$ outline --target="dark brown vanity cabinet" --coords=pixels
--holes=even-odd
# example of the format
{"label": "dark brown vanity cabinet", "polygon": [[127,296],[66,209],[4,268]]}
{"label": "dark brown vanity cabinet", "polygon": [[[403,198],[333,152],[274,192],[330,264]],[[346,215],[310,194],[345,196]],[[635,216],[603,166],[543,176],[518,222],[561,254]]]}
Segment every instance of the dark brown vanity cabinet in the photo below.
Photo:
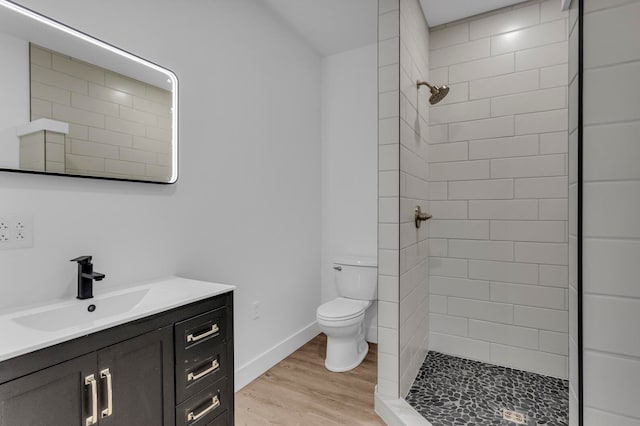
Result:
{"label": "dark brown vanity cabinet", "polygon": [[200,426],[233,424],[233,370],[232,293],[227,293],[209,299],[109,329],[5,361],[0,363],[0,426],[85,426],[89,425],[114,426]]}

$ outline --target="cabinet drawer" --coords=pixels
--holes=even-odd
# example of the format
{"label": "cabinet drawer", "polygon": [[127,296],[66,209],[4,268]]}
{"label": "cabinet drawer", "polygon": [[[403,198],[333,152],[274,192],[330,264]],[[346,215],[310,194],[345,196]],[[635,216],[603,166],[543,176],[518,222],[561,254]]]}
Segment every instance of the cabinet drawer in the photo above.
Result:
{"label": "cabinet drawer", "polygon": [[212,347],[225,341],[226,335],[226,308],[222,307],[175,324],[175,335],[176,361],[187,358],[204,346]]}
{"label": "cabinet drawer", "polygon": [[229,387],[229,381],[225,377],[187,400],[176,407],[176,426],[204,426],[211,422],[228,409],[234,395]]}
{"label": "cabinet drawer", "polygon": [[217,417],[211,422],[206,425],[207,426],[227,426],[230,424],[229,420],[228,411],[225,411],[225,412],[221,414]]}
{"label": "cabinet drawer", "polygon": [[227,375],[227,348],[225,344],[220,344],[213,347],[205,346],[200,350],[188,359],[183,359],[181,363],[176,363],[175,377],[176,387],[176,400],[178,403],[195,394]]}

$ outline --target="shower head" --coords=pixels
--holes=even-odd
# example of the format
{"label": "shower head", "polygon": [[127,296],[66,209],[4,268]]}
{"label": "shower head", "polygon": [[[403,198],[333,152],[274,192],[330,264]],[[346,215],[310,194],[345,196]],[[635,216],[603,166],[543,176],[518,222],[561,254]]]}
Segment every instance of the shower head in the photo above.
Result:
{"label": "shower head", "polygon": [[426,82],[417,81],[417,86],[418,90],[422,85],[426,85],[430,88],[431,96],[429,99],[430,104],[434,105],[441,101],[448,93],[450,89],[447,85],[439,86],[433,86]]}

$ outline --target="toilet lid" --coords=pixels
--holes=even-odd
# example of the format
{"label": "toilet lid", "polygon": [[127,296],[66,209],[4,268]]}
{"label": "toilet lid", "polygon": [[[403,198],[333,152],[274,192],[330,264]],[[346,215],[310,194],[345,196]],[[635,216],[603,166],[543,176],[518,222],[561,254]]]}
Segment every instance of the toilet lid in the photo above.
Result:
{"label": "toilet lid", "polygon": [[327,320],[344,320],[356,317],[362,314],[369,303],[364,301],[344,298],[337,298],[318,307],[317,312],[318,317]]}

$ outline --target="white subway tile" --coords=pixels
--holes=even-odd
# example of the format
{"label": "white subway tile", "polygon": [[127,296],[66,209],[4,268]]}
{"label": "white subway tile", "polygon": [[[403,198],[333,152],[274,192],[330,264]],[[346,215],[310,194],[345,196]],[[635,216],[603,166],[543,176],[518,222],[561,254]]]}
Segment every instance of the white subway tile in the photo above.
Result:
{"label": "white subway tile", "polygon": [[515,116],[515,134],[519,135],[524,134],[541,133],[565,131],[568,129],[567,113],[567,109],[557,109],[559,110],[541,112],[519,115]]}
{"label": "white subway tile", "polygon": [[390,91],[392,92],[379,93],[379,118],[381,119],[395,117],[399,116],[399,91]]}
{"label": "white subway tile", "polygon": [[447,182],[428,182],[427,186],[428,188],[429,200],[446,200],[448,196],[448,189]]}
{"label": "white subway tile", "polygon": [[66,154],[66,169],[75,171],[78,170],[82,171],[101,172],[105,172],[105,159],[85,156],[81,156],[70,154]]}
{"label": "white subway tile", "polygon": [[585,181],[620,180],[640,180],[640,168],[637,161],[640,157],[640,144],[637,137],[640,133],[640,122],[633,122],[593,127],[585,127],[584,132],[584,153],[583,162],[584,177]]}
{"label": "white subway tile", "polygon": [[378,170],[381,171],[399,170],[400,166],[400,161],[399,156],[400,156],[398,143],[391,145],[383,145],[379,146],[378,163]]}
{"label": "white subway tile", "polygon": [[589,313],[584,317],[584,348],[615,353],[627,356],[640,357],[640,339],[638,339],[638,324],[640,324],[640,300],[594,295],[585,295],[584,300],[584,310]]}
{"label": "white subway tile", "polygon": [[491,240],[523,241],[556,242],[565,242],[566,234],[566,221],[526,221],[508,220],[506,221],[491,221]]}
{"label": "white subway tile", "polygon": [[88,139],[91,141],[103,144],[116,145],[114,146],[132,147],[133,143],[133,137],[128,134],[116,132],[90,127],[88,129]]}
{"label": "white subway tile", "polygon": [[30,44],[30,63],[38,65],[47,68],[51,68],[52,60],[52,53],[45,49],[40,48],[34,44]]}
{"label": "white subway tile", "polygon": [[113,173],[118,174],[136,176],[145,176],[145,168],[144,164],[124,161],[107,159],[105,161],[105,171],[109,173]]}
{"label": "white subway tile", "polygon": [[161,142],[154,140],[142,137],[134,136],[133,144],[133,148],[136,149],[161,153],[167,154],[171,152],[171,148],[169,143]]}
{"label": "white subway tile", "polygon": [[399,250],[399,229],[397,224],[378,224],[378,247],[382,249]]}
{"label": "white subway tile", "polygon": [[447,315],[443,315],[434,313],[429,313],[429,329],[434,332],[443,333],[448,335],[467,336],[468,332],[468,320],[465,318],[456,317]]}
{"label": "white subway tile", "polygon": [[430,349],[436,351],[457,356],[486,362],[490,362],[490,343],[480,341],[458,336],[453,336],[445,334],[432,332],[430,335]]}
{"label": "white subway tile", "polygon": [[568,331],[568,310],[558,310],[535,307],[521,306],[514,306],[514,323],[521,326],[566,333]]}
{"label": "white subway tile", "polygon": [[382,15],[388,12],[396,10],[399,10],[400,6],[399,5],[399,0],[380,0],[378,4],[378,11],[379,15]]}
{"label": "white subway tile", "polygon": [[476,59],[490,57],[490,40],[487,38],[483,39],[459,44],[439,49],[430,50],[430,68],[436,68],[472,61]]}
{"label": "white subway tile", "polygon": [[583,222],[584,236],[594,237],[640,238],[640,229],[637,212],[640,211],[640,181],[635,181],[622,182],[588,183],[584,184],[583,212]]}
{"label": "white subway tile", "polygon": [[509,199],[513,198],[514,184],[510,178],[505,180],[483,180],[469,181],[449,182],[449,199],[455,200],[460,199],[472,200],[473,199],[486,199],[490,200],[499,199]]}
{"label": "white subway tile", "polygon": [[459,316],[472,319],[477,319],[508,324],[513,323],[513,312],[514,306],[507,304],[462,298],[448,297],[448,315]]}
{"label": "white subway tile", "polygon": [[156,115],[148,113],[141,111],[135,110],[126,106],[119,106],[120,116],[121,119],[138,123],[151,126],[157,126],[158,121],[158,117]]}
{"label": "white subway tile", "polygon": [[519,29],[536,25],[540,23],[540,6],[537,4],[529,6],[488,16],[488,17],[473,19],[470,23],[470,38],[475,39],[494,35],[513,31]]}
{"label": "white subway tile", "polygon": [[527,220],[533,220],[538,219],[538,200],[478,200],[476,201],[469,201],[469,219],[499,219],[508,220],[512,219]]}
{"label": "white subway tile", "polygon": [[428,140],[429,144],[438,144],[448,142],[448,125],[440,125],[436,126],[429,126],[429,135]]}
{"label": "white subway tile", "polygon": [[126,77],[122,75],[109,72],[107,72],[105,76],[105,85],[113,89],[142,97],[146,97],[146,85],[139,81]]}
{"label": "white subway tile", "polygon": [[476,239],[489,239],[489,221],[452,220],[445,220],[431,219],[429,236],[436,238],[453,238]]}
{"label": "white subway tile", "polygon": [[491,300],[494,301],[519,305],[534,306],[555,309],[565,309],[565,290],[560,288],[546,287],[535,285],[527,285],[496,282],[491,282]]}
{"label": "white subway tile", "polygon": [[561,355],[569,355],[569,338],[568,334],[564,333],[560,333],[542,330],[540,330],[540,350]]}
{"label": "white subway tile", "polygon": [[104,128],[105,124],[105,116],[101,114],[57,104],[52,104],[52,115],[53,119],[77,124],[101,128]]}
{"label": "white subway tile", "polygon": [[540,4],[541,10],[540,14],[541,18],[541,22],[547,22],[555,20],[564,19],[568,19],[569,11],[563,11],[561,5],[557,1],[553,0],[546,0]]}
{"label": "white subway tile", "polygon": [[514,53],[488,57],[482,57],[482,59],[468,58],[468,62],[449,66],[449,83],[455,83],[465,81],[469,81],[511,73],[515,71],[514,58]]}
{"label": "white subway tile", "polygon": [[157,162],[157,154],[153,152],[135,150],[127,148],[122,147],[119,148],[120,156],[119,160],[127,161],[136,162],[155,165]]}
{"label": "white subway tile", "polygon": [[449,240],[449,255],[452,257],[485,260],[509,261],[513,260],[514,251],[512,242],[500,241],[485,241],[463,240]]}
{"label": "white subway tile", "polygon": [[114,117],[106,116],[105,119],[104,126],[99,126],[105,128],[105,129],[127,134],[141,136],[146,136],[146,127],[142,124],[124,120]]}
{"label": "white subway tile", "polygon": [[488,179],[490,176],[490,162],[487,160],[481,160],[479,161],[469,161],[438,163],[429,164],[429,181],[471,180],[478,179]]}
{"label": "white subway tile", "polygon": [[378,41],[386,40],[400,35],[400,15],[399,11],[393,11],[380,15],[378,19]]}
{"label": "white subway tile", "polygon": [[522,136],[501,138],[477,140],[469,142],[469,159],[492,159],[504,157],[513,157],[537,155],[539,146],[538,135],[528,135]]}
{"label": "white subway tile", "polygon": [[398,357],[396,356],[381,352],[378,355],[378,374],[381,378],[389,380],[396,379],[399,375],[399,366]]}
{"label": "white subway tile", "polygon": [[[482,139],[495,138],[507,136],[513,136],[515,132],[514,118],[509,116],[503,117],[455,123],[450,124],[449,129],[449,137],[450,141],[461,141],[473,139]],[[528,132],[531,133],[538,133],[536,132]]]}
{"label": "white subway tile", "polygon": [[53,114],[52,113],[52,102],[48,101],[44,101],[36,98],[31,98],[31,108],[30,110],[31,116],[44,117],[51,118]]}
{"label": "white subway tile", "polygon": [[397,275],[393,276],[389,275],[384,275],[378,274],[378,300],[381,301],[393,302],[398,303],[399,301],[399,279]]}
{"label": "white subway tile", "polygon": [[469,83],[470,99],[478,99],[524,92],[532,91],[539,88],[539,77],[538,70],[532,70],[476,80]]}
{"label": "white subway tile", "polygon": [[118,104],[125,105],[130,107],[134,105],[133,104],[132,96],[124,92],[122,92],[112,89],[93,83],[89,83],[89,96],[93,98],[99,99],[113,103]]}
{"label": "white subway tile", "polygon": [[530,69],[541,68],[566,63],[568,62],[568,43],[564,41],[562,42],[516,52],[515,57],[515,67],[516,71],[521,71]]}
{"label": "white subway tile", "polygon": [[443,296],[430,294],[429,297],[429,313],[437,313],[446,314],[447,310],[447,297]]}
{"label": "white subway tile", "polygon": [[382,301],[378,301],[378,326],[393,329],[398,329],[399,321],[399,304],[390,302]]}
{"label": "white subway tile", "polygon": [[400,177],[398,171],[384,171],[379,173],[378,197],[398,197],[400,188]]}
{"label": "white subway tile", "polygon": [[45,84],[78,93],[87,94],[88,92],[88,82],[84,80],[56,71],[36,65],[31,65],[31,77],[32,81],[36,81]]}
{"label": "white subway tile", "polygon": [[562,64],[558,65],[540,69],[540,88],[562,87],[566,87],[568,84],[568,64]]}
{"label": "white subway tile", "polygon": [[[604,425],[627,426],[639,426],[640,422],[637,418],[633,418],[621,416],[611,413],[599,410],[586,406],[584,409],[584,426],[600,426]],[[571,412],[577,412],[575,411],[570,408]],[[577,408],[577,400],[575,403]],[[571,397],[574,399],[572,394]]]}
{"label": "white subway tile", "polygon": [[430,163],[456,161],[468,160],[468,146],[467,142],[458,142],[456,143],[452,143],[432,145],[428,146],[428,159]]}
{"label": "white subway tile", "polygon": [[542,243],[516,242],[515,247],[515,259],[520,262],[535,263],[561,265],[568,265],[568,245],[565,243]]}
{"label": "white subway tile", "polygon": [[551,286],[567,288],[568,284],[568,266],[548,265],[540,265],[540,271],[539,269],[540,279],[540,284],[547,286]]}
{"label": "white subway tile", "polygon": [[168,102],[162,103],[151,101],[144,98],[137,97],[133,97],[133,107],[134,109],[154,114],[160,117],[171,117],[171,109],[172,105],[170,99]]}
{"label": "white subway tile", "polygon": [[398,250],[378,250],[378,273],[384,275],[397,275],[399,272],[399,266],[400,262]]}
{"label": "white subway tile", "polygon": [[558,132],[556,133],[546,133],[540,135],[540,153],[543,154],[568,153],[568,137],[567,132]]}
{"label": "white subway tile", "polygon": [[495,97],[491,99],[491,115],[495,117],[499,116],[528,113],[542,111],[553,110],[567,107],[567,92],[566,87],[561,87],[557,88],[543,89],[530,92]]}
{"label": "white subway tile", "polygon": [[640,405],[638,401],[637,387],[640,382],[640,360],[620,357],[608,354],[594,353],[590,351],[585,351],[584,360],[584,375],[583,379],[585,384],[593,384],[584,387],[584,404],[587,406],[635,418],[640,418]]}
{"label": "white subway tile", "polygon": [[467,201],[431,201],[429,204],[429,212],[433,217],[435,219],[467,219]]}
{"label": "white subway tile", "polygon": [[400,79],[400,67],[396,64],[386,66],[378,68],[378,86],[379,92],[383,92],[396,91],[400,89],[399,85]]}
{"label": "white subway tile", "polygon": [[490,289],[488,281],[473,280],[449,277],[431,276],[429,284],[431,294],[449,296],[486,300],[490,300]]}
{"label": "white subway tile", "polygon": [[398,144],[400,135],[400,121],[398,117],[393,117],[380,120],[378,126],[378,137],[380,145],[393,144]]}
{"label": "white subway tile", "polygon": [[638,27],[640,20],[640,4],[633,2],[619,8],[606,10],[596,13],[584,15],[584,26],[590,30],[584,32],[584,67],[589,68],[625,62],[634,61],[640,59],[640,47],[638,41],[640,34]]}
{"label": "white subway tile", "polygon": [[515,194],[516,198],[566,198],[568,195],[568,185],[566,177],[544,177],[540,178],[536,178],[516,179],[515,184]]}
{"label": "white subway tile", "polygon": [[378,223],[399,223],[399,198],[378,198]]}
{"label": "white subway tile", "polygon": [[533,349],[538,349],[539,335],[538,330],[534,329],[483,321],[473,320],[469,320],[469,337],[490,342]]}
{"label": "white subway tile", "polygon": [[565,168],[566,158],[564,154],[554,155],[536,156],[521,158],[515,158],[497,159],[491,160],[491,178],[526,177],[561,176],[566,174]]}
{"label": "white subway tile", "polygon": [[616,296],[640,298],[640,286],[636,283],[640,273],[640,241],[634,240],[591,239],[586,238],[583,244],[583,279],[584,291],[588,293],[601,293]]}
{"label": "white subway tile", "polygon": [[640,119],[640,98],[635,91],[629,89],[629,85],[640,83],[640,61],[625,64],[595,69],[584,69],[584,87],[585,87],[583,108],[584,120],[585,125],[635,120]]}
{"label": "white subway tile", "polygon": [[398,332],[399,331],[383,327],[379,327],[377,331],[378,333],[378,351],[382,353],[387,353],[391,355],[398,356]]}
{"label": "white subway tile", "polygon": [[473,101],[455,103],[447,105],[437,106],[430,107],[430,124],[434,125],[488,118],[491,116],[491,107],[489,99],[482,99]]}
{"label": "white subway tile", "polygon": [[461,24],[430,31],[429,34],[429,48],[432,50],[450,46],[466,42],[469,40],[469,24],[466,23]]}
{"label": "white subway tile", "polygon": [[565,356],[553,354],[532,350],[497,344],[491,344],[491,362],[494,363],[518,369],[522,369],[550,376],[566,379],[568,374],[567,367],[567,360]]}
{"label": "white subway tile", "polygon": [[566,199],[548,199],[546,200],[539,200],[540,217],[541,220],[568,220],[568,203]]}
{"label": "white subway tile", "polygon": [[563,41],[567,39],[566,21],[554,21],[549,23],[543,24],[533,27],[491,37],[491,55],[498,55],[510,52],[519,51],[535,47],[546,45]]}
{"label": "white subway tile", "polygon": [[71,140],[71,153],[77,155],[82,155],[94,157],[115,159],[119,159],[119,150],[117,146],[89,142],[77,140]]}
{"label": "white subway tile", "polygon": [[469,269],[469,278],[494,281],[519,283],[526,284],[538,284],[538,266],[533,264],[505,262],[470,260],[468,265]]}
{"label": "white subway tile", "polygon": [[393,64],[398,64],[400,59],[400,42],[399,37],[395,37],[382,41],[380,41],[378,45],[378,66],[380,67]]}
{"label": "white subway tile", "polygon": [[448,256],[448,240],[444,239],[429,238],[429,256],[444,257]]}
{"label": "white subway tile", "polygon": [[75,108],[96,113],[118,117],[119,113],[119,108],[118,104],[107,102],[80,94],[72,93],[71,98],[71,106]]}
{"label": "white subway tile", "polygon": [[53,102],[65,105],[71,105],[71,92],[65,89],[47,85],[41,83],[37,81],[32,81],[30,86],[31,94],[32,98],[36,98],[42,100]]}
{"label": "white subway tile", "polygon": [[429,272],[430,276],[441,276],[465,278],[468,276],[467,269],[467,260],[461,259],[455,259],[440,257],[429,257]]}

